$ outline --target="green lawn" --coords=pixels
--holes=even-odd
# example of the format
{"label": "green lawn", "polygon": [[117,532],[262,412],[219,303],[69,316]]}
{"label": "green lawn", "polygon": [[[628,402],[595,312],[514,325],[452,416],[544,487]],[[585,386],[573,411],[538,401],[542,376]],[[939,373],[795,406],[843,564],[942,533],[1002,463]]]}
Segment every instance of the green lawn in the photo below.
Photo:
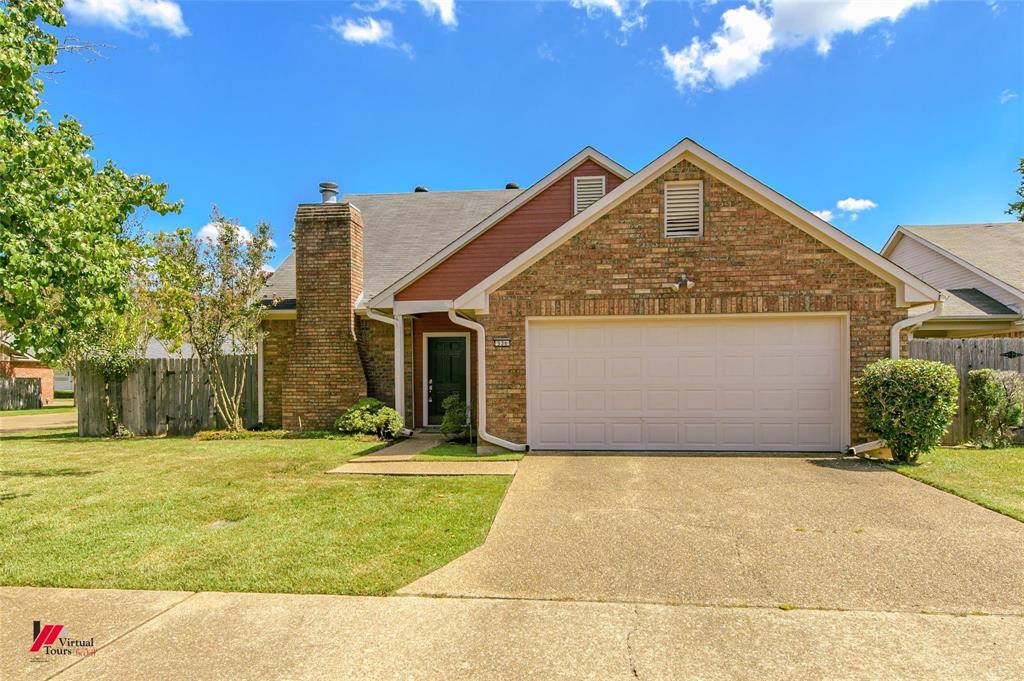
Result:
{"label": "green lawn", "polygon": [[523,459],[523,452],[508,452],[492,454],[476,454],[476,445],[446,442],[415,456],[413,460],[426,461],[463,461],[467,460],[482,461],[517,461]]}
{"label": "green lawn", "polygon": [[61,413],[74,411],[76,407],[72,405],[57,405],[55,406],[50,406],[34,409],[10,410],[0,410],[0,417],[9,416],[15,416],[54,413]]}
{"label": "green lawn", "polygon": [[340,439],[255,439],[231,441],[203,441],[181,438],[111,440],[80,438],[65,430],[0,436],[0,585],[357,594],[386,594],[477,546],[485,537],[510,478],[504,477],[405,477],[328,475],[324,472],[355,456],[379,448],[380,444]]}
{"label": "green lawn", "polygon": [[1001,449],[939,449],[923,456],[917,465],[890,465],[894,470],[913,478],[1024,522],[1024,447]]}

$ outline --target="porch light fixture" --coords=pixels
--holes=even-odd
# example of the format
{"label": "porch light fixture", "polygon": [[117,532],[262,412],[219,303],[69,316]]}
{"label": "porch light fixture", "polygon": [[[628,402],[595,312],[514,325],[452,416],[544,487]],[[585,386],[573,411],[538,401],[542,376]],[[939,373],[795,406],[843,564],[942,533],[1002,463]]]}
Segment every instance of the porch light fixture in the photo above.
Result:
{"label": "porch light fixture", "polygon": [[682,272],[679,277],[677,281],[672,284],[673,290],[678,291],[682,288],[691,289],[695,286],[695,282],[693,280],[689,279],[686,273]]}

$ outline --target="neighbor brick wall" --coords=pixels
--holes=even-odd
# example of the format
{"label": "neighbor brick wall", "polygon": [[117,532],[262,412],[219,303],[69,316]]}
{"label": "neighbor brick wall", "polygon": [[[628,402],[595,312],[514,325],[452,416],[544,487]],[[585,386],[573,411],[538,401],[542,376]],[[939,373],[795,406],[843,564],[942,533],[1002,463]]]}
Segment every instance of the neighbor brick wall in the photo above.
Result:
{"label": "neighbor brick wall", "polygon": [[295,216],[296,322],[292,356],[282,391],[282,426],[287,429],[322,429],[330,427],[343,410],[367,394],[367,382],[357,347],[354,305],[362,289],[363,275],[363,223],[360,211],[349,203],[300,205]]}
{"label": "neighbor brick wall", "polygon": [[263,329],[266,334],[263,341],[263,397],[264,403],[263,420],[265,424],[280,427],[282,423],[282,390],[289,368],[289,364],[293,349],[295,330],[295,320],[263,320]]}
{"label": "neighbor brick wall", "polygon": [[13,360],[5,359],[0,362],[0,376],[29,379],[34,378],[40,379],[41,399],[43,406],[47,406],[53,403],[54,397],[54,374],[51,368],[35,360]]}
{"label": "neighbor brick wall", "polygon": [[[584,316],[846,311],[850,313],[851,376],[856,377],[867,363],[888,356],[890,326],[907,315],[895,306],[895,288],[692,164],[682,161],[489,296],[491,313],[481,318],[489,336],[510,336],[513,340],[511,348],[487,348],[488,431],[513,442],[526,442],[525,318],[529,316]],[[667,239],[663,237],[663,185],[665,181],[699,179],[704,181],[705,233],[701,239]],[[863,426],[863,409],[852,396],[851,435],[854,443],[870,439]],[[697,283],[694,289],[674,291],[669,287],[683,270]]]}

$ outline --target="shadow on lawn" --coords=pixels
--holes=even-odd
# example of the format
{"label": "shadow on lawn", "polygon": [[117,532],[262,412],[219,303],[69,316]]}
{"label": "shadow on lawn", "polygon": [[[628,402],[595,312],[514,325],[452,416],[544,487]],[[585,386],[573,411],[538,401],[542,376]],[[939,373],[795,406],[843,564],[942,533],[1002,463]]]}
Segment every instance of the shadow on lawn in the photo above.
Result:
{"label": "shadow on lawn", "polygon": [[51,468],[49,469],[25,470],[0,470],[0,477],[82,477],[92,475],[100,471],[87,470],[68,468]]}

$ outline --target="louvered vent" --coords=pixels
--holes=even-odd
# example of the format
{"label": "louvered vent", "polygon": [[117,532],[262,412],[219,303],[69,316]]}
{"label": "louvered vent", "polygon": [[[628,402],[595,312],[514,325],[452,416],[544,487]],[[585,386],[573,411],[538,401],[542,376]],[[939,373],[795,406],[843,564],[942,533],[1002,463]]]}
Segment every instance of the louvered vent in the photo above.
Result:
{"label": "louvered vent", "polygon": [[703,210],[702,181],[693,182],[665,183],[665,237],[697,237],[702,235],[703,229]]}
{"label": "louvered vent", "polygon": [[574,179],[574,197],[575,213],[578,214],[594,203],[601,199],[605,193],[605,176],[579,176]]}

